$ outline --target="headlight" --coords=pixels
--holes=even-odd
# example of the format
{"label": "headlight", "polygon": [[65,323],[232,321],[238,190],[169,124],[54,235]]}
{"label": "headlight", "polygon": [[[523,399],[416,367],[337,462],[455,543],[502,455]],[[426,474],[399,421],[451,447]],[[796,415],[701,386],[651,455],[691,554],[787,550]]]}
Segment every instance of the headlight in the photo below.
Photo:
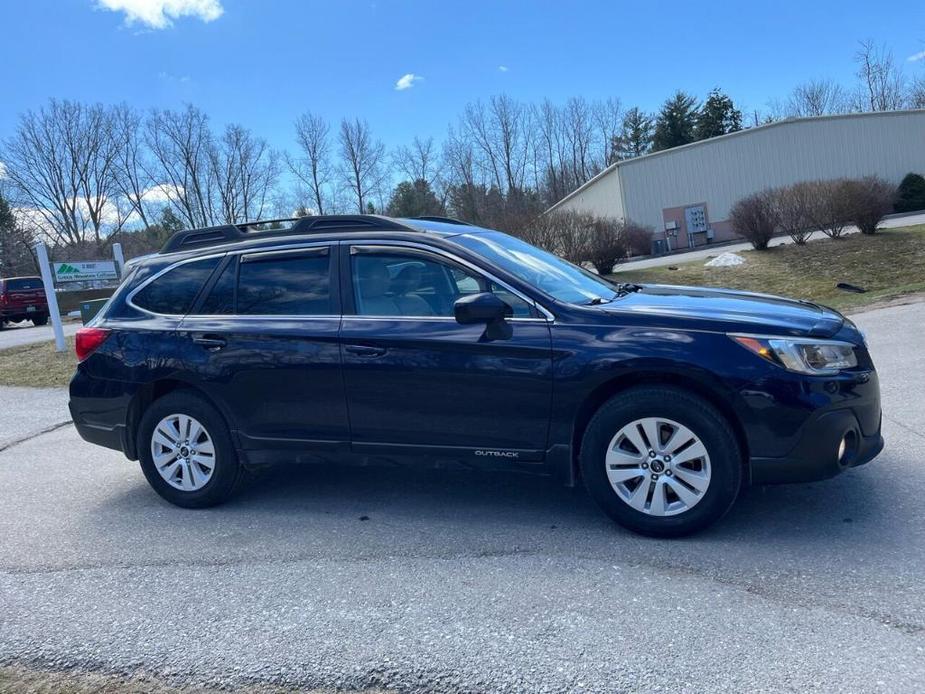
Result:
{"label": "headlight", "polygon": [[855,367],[858,364],[853,345],[845,342],[807,338],[786,338],[745,335],[729,335],[738,343],[760,357],[794,372],[815,375],[833,375],[844,369]]}

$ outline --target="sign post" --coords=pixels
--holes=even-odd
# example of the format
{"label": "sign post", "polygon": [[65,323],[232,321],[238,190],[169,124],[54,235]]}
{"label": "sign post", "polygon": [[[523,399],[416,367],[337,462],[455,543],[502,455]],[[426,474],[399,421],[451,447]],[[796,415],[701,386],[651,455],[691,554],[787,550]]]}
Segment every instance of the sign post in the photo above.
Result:
{"label": "sign post", "polygon": [[123,251],[121,243],[116,242],[112,244],[113,255],[117,273],[119,278],[123,277],[125,263]]}
{"label": "sign post", "polygon": [[49,316],[52,324],[57,352],[64,352],[66,348],[60,312],[57,301],[54,282],[52,275],[46,246],[41,241],[34,245],[48,306]]}

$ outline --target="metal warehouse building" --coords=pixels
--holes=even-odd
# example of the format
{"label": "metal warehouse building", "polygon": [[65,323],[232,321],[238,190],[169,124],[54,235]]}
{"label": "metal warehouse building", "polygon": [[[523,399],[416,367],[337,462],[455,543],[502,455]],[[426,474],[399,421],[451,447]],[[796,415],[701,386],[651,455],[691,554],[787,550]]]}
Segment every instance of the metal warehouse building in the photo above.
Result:
{"label": "metal warehouse building", "polygon": [[549,211],[573,210],[639,222],[655,228],[654,243],[657,251],[684,248],[735,238],[729,219],[730,208],[741,197],[760,190],[804,181],[877,175],[897,185],[908,172],[925,173],[925,110],[836,115],[780,121],[616,163],[558,202]]}

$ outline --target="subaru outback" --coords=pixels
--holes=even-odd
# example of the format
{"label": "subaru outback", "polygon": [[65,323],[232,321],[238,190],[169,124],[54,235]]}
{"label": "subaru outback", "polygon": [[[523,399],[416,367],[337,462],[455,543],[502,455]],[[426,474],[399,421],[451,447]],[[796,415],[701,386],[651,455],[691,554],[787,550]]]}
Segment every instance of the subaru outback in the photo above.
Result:
{"label": "subaru outback", "polygon": [[301,217],[282,230],[262,231],[255,225],[233,225],[177,232],[159,252],[130,263],[122,284],[96,318],[76,335],[78,368],[70,384],[70,408],[77,431],[87,441],[118,450],[136,461],[155,492],[182,507],[207,507],[227,500],[251,468],[281,461],[444,464],[541,472],[583,485],[608,516],[637,533],[674,537],[704,528],[727,512],[743,485],[822,480],[872,460],[883,447],[877,374],[859,329],[834,310],[808,302],[729,290],[611,282],[512,236],[445,218],[396,219],[363,215]]}

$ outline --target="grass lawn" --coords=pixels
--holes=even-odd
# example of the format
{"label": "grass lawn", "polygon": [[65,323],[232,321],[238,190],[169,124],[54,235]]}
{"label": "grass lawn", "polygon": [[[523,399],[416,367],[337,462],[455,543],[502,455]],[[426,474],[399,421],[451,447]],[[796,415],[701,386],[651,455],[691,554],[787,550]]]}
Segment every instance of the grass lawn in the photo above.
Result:
{"label": "grass lawn", "polygon": [[[839,239],[819,237],[802,247],[794,245],[776,246],[766,251],[750,251],[741,253],[747,264],[734,267],[716,268],[704,267],[704,259],[685,263],[679,258],[672,271],[666,266],[637,270],[618,271],[612,277],[617,281],[723,287],[775,294],[813,301],[840,309],[856,308],[878,301],[925,290],[925,225],[878,231],[874,236],[855,234]],[[867,289],[867,294],[850,293],[836,288],[838,282],[845,282]],[[716,256],[723,252],[722,248],[716,248]]]}
{"label": "grass lawn", "polygon": [[61,353],[55,351],[53,341],[19,346],[0,351],[0,385],[43,387],[67,386],[76,368],[76,358],[74,350],[74,337],[66,338],[67,350]]}

